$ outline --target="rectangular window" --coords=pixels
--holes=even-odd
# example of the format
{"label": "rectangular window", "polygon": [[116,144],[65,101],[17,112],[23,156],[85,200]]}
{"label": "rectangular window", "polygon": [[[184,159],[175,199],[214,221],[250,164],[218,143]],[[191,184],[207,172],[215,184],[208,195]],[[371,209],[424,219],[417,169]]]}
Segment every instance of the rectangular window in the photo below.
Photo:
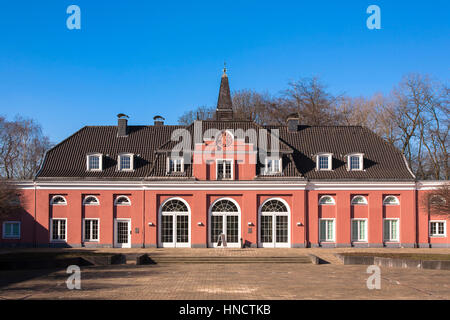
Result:
{"label": "rectangular window", "polygon": [[89,156],[88,157],[88,170],[101,170],[100,163],[100,156],[96,155],[91,155]]}
{"label": "rectangular window", "polygon": [[228,180],[232,179],[232,160],[217,160],[217,180]]}
{"label": "rectangular window", "polygon": [[99,220],[97,219],[85,219],[84,222],[84,241],[98,241],[99,239]]}
{"label": "rectangular window", "polygon": [[7,221],[3,223],[3,238],[6,239],[20,239],[21,227],[21,222],[15,221]]}
{"label": "rectangular window", "polygon": [[367,221],[363,219],[353,219],[352,222],[352,241],[356,242],[359,241],[363,241],[361,242],[367,241]]}
{"label": "rectangular window", "polygon": [[320,232],[319,239],[320,241],[333,242],[335,241],[334,233],[334,220],[332,219],[320,219],[320,229],[319,234]]}
{"label": "rectangular window", "polygon": [[183,160],[181,159],[169,159],[169,172],[173,173],[174,172],[183,172]]}
{"label": "rectangular window", "polygon": [[266,174],[273,174],[280,173],[281,171],[281,159],[267,159],[266,162]]}
{"label": "rectangular window", "polygon": [[358,156],[350,156],[350,170],[361,170],[360,163],[360,157]]}
{"label": "rectangular window", "polygon": [[399,241],[399,220],[397,219],[385,219],[384,222],[384,241],[392,242],[396,242]]}
{"label": "rectangular window", "polygon": [[430,236],[433,237],[445,237],[446,235],[446,222],[444,221],[430,221]]}
{"label": "rectangular window", "polygon": [[121,155],[120,158],[120,169],[123,170],[130,170],[132,169],[131,164],[131,156],[127,155]]}
{"label": "rectangular window", "polygon": [[54,241],[65,241],[66,239],[66,219],[52,219],[51,222],[51,228],[52,226],[51,235],[51,240]]}
{"label": "rectangular window", "polygon": [[329,170],[330,168],[329,164],[329,160],[330,156],[326,155],[321,155],[323,156],[318,156],[318,169],[321,170]]}

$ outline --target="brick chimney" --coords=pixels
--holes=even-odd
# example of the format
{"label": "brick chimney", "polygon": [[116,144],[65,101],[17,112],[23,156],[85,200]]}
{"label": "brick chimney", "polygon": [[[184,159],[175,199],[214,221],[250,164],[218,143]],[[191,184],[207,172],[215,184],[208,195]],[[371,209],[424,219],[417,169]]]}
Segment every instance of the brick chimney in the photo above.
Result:
{"label": "brick chimney", "polygon": [[118,119],[118,137],[126,137],[128,133],[127,125],[128,119],[129,117],[126,115],[122,113],[121,113],[117,115]]}
{"label": "brick chimney", "polygon": [[160,126],[164,125],[164,122],[165,118],[161,116],[157,115],[154,117],[153,118],[155,127],[156,126]]}
{"label": "brick chimney", "polygon": [[299,120],[298,115],[294,113],[295,114],[290,114],[287,119],[287,124],[289,133],[290,132],[297,132],[298,130]]}

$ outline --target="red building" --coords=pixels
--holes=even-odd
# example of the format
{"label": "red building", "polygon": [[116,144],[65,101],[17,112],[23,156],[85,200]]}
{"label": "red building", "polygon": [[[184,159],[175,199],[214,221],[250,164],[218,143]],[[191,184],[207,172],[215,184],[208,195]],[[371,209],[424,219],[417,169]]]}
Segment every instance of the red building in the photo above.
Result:
{"label": "red building", "polygon": [[118,126],[86,126],[48,151],[43,164],[34,181],[21,182],[23,210],[2,223],[0,246],[131,247],[215,247],[222,232],[229,247],[446,247],[450,247],[448,223],[444,217],[431,215],[420,205],[422,197],[442,183],[435,181],[416,181],[401,152],[366,128],[358,126],[303,126],[295,116],[290,117],[285,125],[261,126],[251,121],[238,120],[234,117],[227,75],[222,76],[215,120],[197,121],[188,126],[164,125],[162,117],[155,117],[154,126],[129,126],[126,115],[119,115]]}

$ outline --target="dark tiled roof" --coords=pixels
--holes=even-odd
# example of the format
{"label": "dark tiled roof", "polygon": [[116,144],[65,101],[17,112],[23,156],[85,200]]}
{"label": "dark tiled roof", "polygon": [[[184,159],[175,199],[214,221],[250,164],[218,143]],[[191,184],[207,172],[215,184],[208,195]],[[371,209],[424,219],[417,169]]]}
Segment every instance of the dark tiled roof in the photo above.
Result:
{"label": "dark tiled roof", "polygon": [[[37,175],[38,179],[50,178],[97,179],[107,178],[142,179],[192,179],[192,165],[187,165],[183,174],[166,176],[166,155],[179,141],[171,141],[171,136],[175,129],[187,129],[193,138],[196,127],[203,134],[207,129],[230,130],[242,129],[244,131],[254,128],[259,140],[260,129],[264,128],[270,130],[279,129],[280,139],[280,150],[283,155],[283,173],[277,176],[261,176],[257,179],[276,179],[282,177],[335,180],[413,180],[400,151],[390,145],[366,128],[355,126],[300,126],[296,132],[289,132],[286,126],[269,126],[261,127],[250,121],[202,121],[200,126],[139,126],[128,126],[129,132],[127,137],[117,137],[117,126],[91,126],[83,128],[56,146],[47,153],[42,169]],[[105,154],[103,172],[86,172],[86,154],[96,152]],[[135,168],[133,172],[117,172],[117,155],[123,152],[136,154]],[[333,171],[316,171],[314,155],[320,152],[333,152]],[[365,171],[347,171],[345,155],[353,152],[364,153],[364,163]],[[270,139],[266,137],[268,142],[270,147]]]}

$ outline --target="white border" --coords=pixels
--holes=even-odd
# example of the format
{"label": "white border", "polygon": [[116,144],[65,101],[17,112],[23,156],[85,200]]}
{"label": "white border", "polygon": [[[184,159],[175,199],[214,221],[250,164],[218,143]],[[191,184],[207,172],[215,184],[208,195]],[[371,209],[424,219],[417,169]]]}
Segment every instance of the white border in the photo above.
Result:
{"label": "white border", "polygon": [[[354,206],[363,205],[368,205],[368,202],[366,196],[360,195],[354,195],[351,200],[351,203],[350,204]],[[364,199],[364,203],[354,203],[355,198],[357,198],[358,197],[362,197]]]}
{"label": "white border", "polygon": [[[399,243],[401,238],[400,237],[400,228],[401,230],[400,223],[400,218],[383,218],[383,226],[382,231],[383,243]],[[384,234],[385,228],[385,221],[387,220],[397,220],[397,239],[395,240],[387,240],[384,238],[385,232]]]}
{"label": "white border", "polygon": [[[132,229],[131,224],[131,218],[115,218],[114,221],[114,247],[117,248],[131,248],[131,233]],[[117,243],[117,222],[128,222],[128,243],[124,244],[121,244]]]}
{"label": "white border", "polygon": [[[100,242],[100,218],[83,218],[82,221],[82,231],[83,235],[82,236],[83,242]],[[98,239],[96,240],[86,240],[85,237],[85,221],[87,220],[97,220],[98,222],[98,231],[97,229]]]}
{"label": "white border", "polygon": [[[336,227],[336,218],[319,218],[318,229],[318,239],[319,243],[336,243],[337,236],[336,233],[337,228]],[[323,240],[323,242],[320,238],[320,222],[323,220],[333,220],[333,240]]]}
{"label": "white border", "polygon": [[[447,225],[446,220],[430,220],[429,223],[429,237],[432,238],[446,238],[447,236]],[[431,223],[439,223],[442,222],[444,223],[444,235],[434,234],[436,235],[431,234]]]}
{"label": "white border", "polygon": [[[325,205],[326,206],[336,205],[336,202],[333,196],[331,195],[323,195],[319,198],[318,203],[319,206]],[[322,199],[326,197],[330,197],[333,201],[333,203],[321,203]]]}
{"label": "white border", "polygon": [[[67,200],[64,196],[60,195],[53,195],[51,199],[50,200],[50,205],[55,206],[66,206],[67,204]],[[54,203],[54,199],[57,197],[62,197],[64,199],[64,203]]]}
{"label": "white border", "polygon": [[[350,230],[351,234],[350,235],[352,244],[353,243],[368,243],[368,237],[369,229],[368,218],[351,218],[351,226]],[[353,240],[353,221],[362,221],[360,220],[365,221],[365,236],[364,240]]]}
{"label": "white border", "polygon": [[[394,195],[386,195],[385,197],[384,195],[383,202],[383,206],[396,206],[400,205],[400,201],[398,197]],[[395,203],[387,203],[385,202],[388,197],[393,197],[397,200],[396,201]]]}
{"label": "white border", "polygon": [[[131,201],[129,197],[125,195],[117,195],[114,200],[114,206],[131,206]],[[118,204],[117,201],[119,198],[123,198],[124,196],[127,200],[128,198],[128,203],[126,204]]]}
{"label": "white border", "polygon": [[[160,206],[158,212],[158,247],[173,247],[173,248],[177,247],[181,248],[184,247],[191,247],[191,231],[192,227],[191,218],[191,209],[187,201],[180,197],[168,197]],[[173,243],[162,242],[161,238],[162,236],[162,229],[161,231],[162,225],[161,221],[162,219],[162,209],[165,204],[172,200],[178,200],[182,202],[186,205],[188,210],[187,214],[184,212],[169,212],[164,215],[171,215],[173,218]],[[187,215],[189,223],[188,230],[188,243],[178,243],[176,240],[176,215]]]}
{"label": "white border", "polygon": [[[14,239],[16,240],[21,239],[21,230],[22,232],[21,225],[21,221],[13,221],[7,220],[9,221],[3,221],[2,230],[2,239],[6,239],[4,240],[10,239]],[[18,223],[19,225],[19,236],[5,236],[5,225],[9,223],[9,224]]]}
{"label": "white border", "polygon": [[[216,159],[215,163],[216,165],[216,175],[215,180],[220,181],[230,181],[234,180],[234,168],[235,162],[234,164],[234,159],[220,158],[222,159]],[[221,161],[226,161],[231,162],[231,178],[229,179],[218,179],[218,162]]]}
{"label": "white border", "polygon": [[[290,207],[284,199],[277,197],[267,199],[262,203],[258,209],[258,247],[281,248],[291,248],[291,212]],[[272,243],[263,243],[261,240],[261,227],[262,223],[261,222],[263,214],[261,210],[265,203],[272,200],[281,201],[287,208],[287,212],[269,212],[263,216],[272,216]],[[276,216],[288,216],[288,243],[276,243]]]}
{"label": "white border", "polygon": [[223,231],[226,235],[226,216],[229,215],[238,215],[238,242],[236,243],[231,243],[227,241],[227,247],[241,247],[240,240],[242,238],[241,227],[241,209],[237,201],[229,197],[222,197],[217,199],[210,205],[210,206],[208,210],[208,247],[212,247],[215,248],[217,247],[217,243],[212,243],[211,238],[211,217],[213,214],[212,209],[216,202],[224,200],[228,200],[232,202],[237,206],[238,212],[229,212],[231,213],[222,212],[214,215],[220,215],[224,217],[222,223],[223,221]]}
{"label": "white border", "polygon": [[[93,195],[85,195],[83,199],[82,205],[87,206],[96,206],[100,205],[100,202],[97,196]],[[97,203],[86,203],[86,199],[92,197],[96,199],[97,201]]]}
{"label": "white border", "polygon": [[[66,218],[50,218],[50,224],[49,228],[50,242],[57,243],[67,243],[68,239],[67,240],[68,228],[68,219]],[[65,238],[64,240],[58,239],[54,239],[52,238],[53,234],[53,220],[65,220]],[[59,229],[58,232],[59,234]]]}

